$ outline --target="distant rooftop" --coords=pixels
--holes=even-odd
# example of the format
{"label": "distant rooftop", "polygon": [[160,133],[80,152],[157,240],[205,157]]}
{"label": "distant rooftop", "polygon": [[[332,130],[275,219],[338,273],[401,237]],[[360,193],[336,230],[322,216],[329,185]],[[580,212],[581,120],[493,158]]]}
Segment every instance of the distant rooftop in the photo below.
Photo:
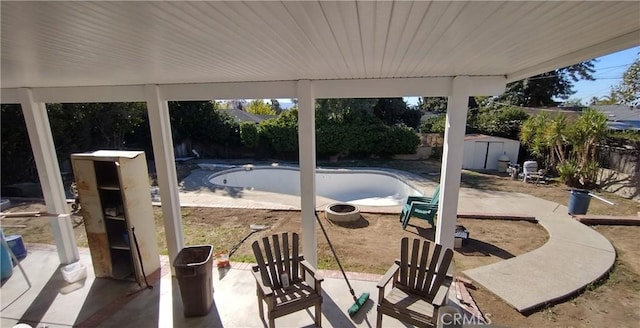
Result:
{"label": "distant rooftop", "polygon": [[640,109],[625,105],[594,105],[589,107],[591,107],[605,114],[608,120],[607,124],[610,129],[615,130],[631,130],[640,131]]}

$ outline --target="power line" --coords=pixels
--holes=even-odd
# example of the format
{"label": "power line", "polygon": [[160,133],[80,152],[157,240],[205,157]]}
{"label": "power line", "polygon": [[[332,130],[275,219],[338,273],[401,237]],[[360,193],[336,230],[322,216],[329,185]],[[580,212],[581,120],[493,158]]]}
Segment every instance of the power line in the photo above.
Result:
{"label": "power line", "polygon": [[[606,67],[602,68],[598,68],[596,74],[608,73],[610,72],[601,72],[601,70],[617,68],[622,67],[628,67],[634,63],[635,62],[613,66]],[[551,78],[560,77],[560,75],[556,74],[550,74],[552,75],[542,76],[538,76],[527,78],[529,80],[535,80]],[[600,79],[620,79],[621,77],[614,78],[612,77],[608,77],[606,78],[597,78]],[[592,77],[596,78],[595,76]],[[624,74],[623,72],[622,75]]]}

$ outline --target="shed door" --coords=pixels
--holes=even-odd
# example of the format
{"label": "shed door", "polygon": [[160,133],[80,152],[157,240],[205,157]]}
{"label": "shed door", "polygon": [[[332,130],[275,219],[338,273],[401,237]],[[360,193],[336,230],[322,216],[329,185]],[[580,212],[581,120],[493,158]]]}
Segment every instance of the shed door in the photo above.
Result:
{"label": "shed door", "polygon": [[503,154],[504,148],[504,142],[488,142],[478,141],[475,142],[473,162],[472,169],[483,169],[496,170],[497,166],[498,158]]}
{"label": "shed door", "polygon": [[485,165],[485,169],[494,170],[498,170],[498,160],[501,155],[503,155],[504,149],[504,142],[490,142],[488,146],[487,159]]}
{"label": "shed door", "polygon": [[486,158],[489,144],[488,142],[483,142],[477,141],[474,146],[473,163],[471,168],[474,169],[484,169],[485,167]]}

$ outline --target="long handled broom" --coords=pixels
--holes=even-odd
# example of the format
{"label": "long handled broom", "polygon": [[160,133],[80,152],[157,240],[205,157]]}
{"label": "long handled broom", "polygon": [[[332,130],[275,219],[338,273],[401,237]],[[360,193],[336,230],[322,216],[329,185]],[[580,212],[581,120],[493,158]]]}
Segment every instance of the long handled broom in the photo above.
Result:
{"label": "long handled broom", "polygon": [[256,232],[267,229],[269,227],[265,225],[251,224],[250,227],[250,232],[242,239],[236,244],[232,247],[228,255],[229,257],[230,258],[246,240],[252,235]]}
{"label": "long handled broom", "polygon": [[360,297],[356,297],[355,293],[345,273],[337,255],[325,229],[318,216],[316,211],[313,212],[329,245],[335,259],[340,269],[349,288],[349,290],[354,300],[354,304],[348,309],[348,313],[350,317],[353,317],[362,307],[370,297],[370,293],[366,292],[360,295]]}

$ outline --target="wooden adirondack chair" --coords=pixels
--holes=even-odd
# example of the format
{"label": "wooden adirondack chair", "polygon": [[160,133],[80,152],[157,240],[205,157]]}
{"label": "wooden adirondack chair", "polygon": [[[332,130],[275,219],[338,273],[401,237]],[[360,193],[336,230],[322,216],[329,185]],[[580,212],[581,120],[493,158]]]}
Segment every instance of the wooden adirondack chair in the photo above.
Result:
{"label": "wooden adirondack chair", "polygon": [[[275,318],[314,306],[315,306],[315,323],[316,327],[321,327],[321,308],[322,298],[321,283],[323,279],[318,276],[315,269],[298,253],[299,238],[297,233],[292,233],[290,241],[288,233],[283,233],[281,240],[279,235],[273,235],[271,244],[268,237],[262,239],[263,249],[258,241],[253,241],[252,248],[258,264],[252,267],[252,272],[256,280],[260,319],[264,320],[263,300],[267,305],[268,327],[274,327]],[[289,287],[283,288],[281,275],[284,271],[289,277]],[[313,279],[316,285],[310,286],[305,281],[307,272]]]}
{"label": "wooden adirondack chair", "polygon": [[435,228],[435,215],[436,217],[439,201],[440,184],[438,185],[432,197],[427,201],[422,201],[418,199],[410,200],[413,196],[409,197],[400,215],[403,229],[405,229],[408,224],[411,217],[415,217],[426,220]]}
{"label": "wooden adirondack chair", "polygon": [[[409,237],[404,237],[401,242],[401,256],[380,280],[377,286],[379,296],[377,308],[377,328],[382,327],[382,318],[384,314],[394,317],[399,320],[420,327],[427,326],[437,326],[438,308],[445,304],[449,288],[453,280],[452,275],[447,274],[453,255],[453,250],[445,249],[441,257],[442,246],[436,243],[432,253],[429,257],[429,242],[423,239],[421,252],[419,252],[421,239],[413,239],[412,248],[409,250]],[[385,295],[385,288],[391,280],[393,289]]]}

